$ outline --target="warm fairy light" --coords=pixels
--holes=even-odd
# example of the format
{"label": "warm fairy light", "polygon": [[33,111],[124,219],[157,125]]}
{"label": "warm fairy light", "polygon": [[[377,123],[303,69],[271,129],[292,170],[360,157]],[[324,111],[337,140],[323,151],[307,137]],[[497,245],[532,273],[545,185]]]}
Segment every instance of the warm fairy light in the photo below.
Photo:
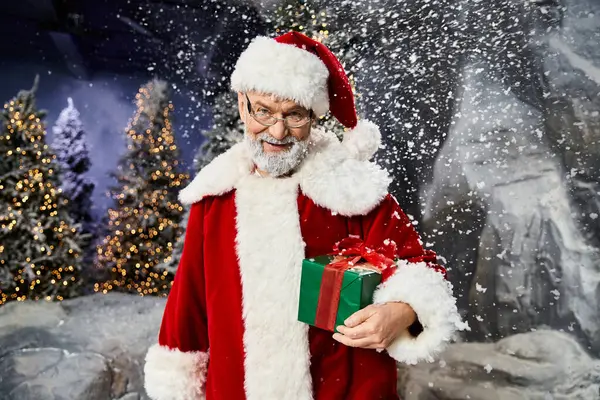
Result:
{"label": "warm fairy light", "polygon": [[[157,294],[162,295],[168,293],[172,284],[173,274],[157,269],[158,265],[170,260],[172,244],[183,231],[178,222],[182,219],[183,208],[177,201],[176,195],[179,187],[188,179],[187,174],[176,172],[178,151],[175,145],[170,116],[173,106],[163,94],[158,108],[153,114],[149,108],[156,95],[154,83],[150,83],[139,90],[135,97],[137,109],[127,130],[129,156],[120,169],[121,173],[118,179],[121,185],[119,193],[112,194],[117,206],[108,210],[108,225],[110,233],[97,248],[97,265],[110,272],[110,277],[106,282],[95,284],[95,291],[105,293],[114,290],[133,292],[143,295]],[[152,164],[140,164],[140,160],[154,160]]]}
{"label": "warm fairy light", "polygon": [[329,31],[327,29],[329,17],[325,11],[318,12],[312,4],[308,3],[302,3],[294,2],[293,4],[285,3],[277,8],[276,15],[276,33],[281,34],[291,31],[298,31],[303,33],[315,40],[322,42],[326,40],[329,35]]}

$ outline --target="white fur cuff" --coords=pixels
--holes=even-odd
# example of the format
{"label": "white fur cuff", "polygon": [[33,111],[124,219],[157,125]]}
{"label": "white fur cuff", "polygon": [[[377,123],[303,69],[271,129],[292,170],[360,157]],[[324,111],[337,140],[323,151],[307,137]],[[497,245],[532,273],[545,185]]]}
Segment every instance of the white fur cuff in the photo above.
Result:
{"label": "white fur cuff", "polygon": [[428,266],[425,262],[409,263],[404,260],[400,260],[396,272],[377,288],[374,294],[374,304],[380,304],[390,302],[403,302],[409,304],[415,312],[419,321],[423,327],[423,331],[416,337],[408,335],[397,338],[387,349],[389,355],[399,362],[410,364],[415,364],[421,361],[433,362],[435,358],[455,336],[456,332],[460,330],[471,330],[466,322],[462,322],[456,306],[456,300],[452,293],[452,286],[441,273]]}
{"label": "white fur cuff", "polygon": [[156,344],[148,350],[144,367],[145,381],[144,385],[148,396],[154,400],[205,400],[204,388],[209,356],[207,352],[184,352]]}

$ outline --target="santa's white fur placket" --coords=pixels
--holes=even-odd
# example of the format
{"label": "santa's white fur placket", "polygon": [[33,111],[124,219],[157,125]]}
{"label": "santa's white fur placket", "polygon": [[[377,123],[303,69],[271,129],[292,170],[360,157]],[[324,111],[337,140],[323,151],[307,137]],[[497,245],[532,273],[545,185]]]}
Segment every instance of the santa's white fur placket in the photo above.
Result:
{"label": "santa's white fur placket", "polygon": [[245,372],[245,387],[247,400],[278,399],[312,400],[312,386],[310,372],[310,354],[308,344],[308,326],[296,320],[298,306],[300,273],[304,251],[304,243],[301,235],[297,205],[298,185],[297,178],[274,178],[251,175],[244,178],[237,184],[235,197],[237,216],[237,251],[242,283],[242,296],[244,324]]}

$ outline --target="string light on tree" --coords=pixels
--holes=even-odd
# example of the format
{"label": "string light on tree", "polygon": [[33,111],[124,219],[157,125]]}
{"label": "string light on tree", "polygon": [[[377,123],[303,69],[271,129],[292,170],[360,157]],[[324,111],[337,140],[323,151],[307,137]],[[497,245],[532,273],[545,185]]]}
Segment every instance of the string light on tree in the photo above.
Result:
{"label": "string light on tree", "polygon": [[184,209],[177,201],[177,192],[188,178],[186,174],[179,172],[179,152],[175,143],[170,116],[174,106],[170,103],[166,82],[155,80],[140,88],[136,96],[136,111],[127,130],[128,150],[119,163],[118,172],[113,175],[120,184],[111,191],[116,206],[108,211],[109,234],[97,249],[97,266],[109,272],[109,276],[105,282],[96,285],[95,290],[104,293],[114,290],[138,293],[144,295],[169,293],[173,278],[173,272],[158,267],[169,260],[175,243],[182,232],[180,224]]}
{"label": "string light on tree", "polygon": [[274,13],[273,20],[276,34],[282,34],[291,31],[296,31],[301,32],[317,41],[324,42],[329,35],[329,20],[328,13],[324,10],[319,9],[316,4],[310,1],[287,0],[278,5]]}
{"label": "string light on tree", "polygon": [[79,226],[73,223],[68,214],[68,202],[58,188],[59,172],[56,157],[45,143],[46,130],[42,121],[45,113],[35,108],[35,93],[38,81],[37,76],[33,88],[28,91],[20,91],[17,97],[6,103],[0,116],[0,210],[0,305],[9,301],[31,299],[60,300],[80,294],[80,271],[79,258],[82,243],[86,238],[80,232]]}

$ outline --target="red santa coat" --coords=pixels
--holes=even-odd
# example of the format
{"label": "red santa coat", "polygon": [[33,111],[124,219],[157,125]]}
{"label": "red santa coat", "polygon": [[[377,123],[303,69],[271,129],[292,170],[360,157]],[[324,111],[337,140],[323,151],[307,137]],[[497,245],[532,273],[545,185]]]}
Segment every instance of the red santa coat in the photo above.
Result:
{"label": "red santa coat", "polygon": [[[410,221],[387,191],[389,179],[384,170],[365,160],[355,146],[340,144],[333,135],[316,130],[312,134],[309,154],[297,173],[287,178],[260,177],[252,172],[252,163],[243,144],[238,144],[209,164],[179,196],[183,203],[192,204],[181,261],[167,303],[157,344],[148,349],[145,368],[145,386],[150,398],[157,400],[281,400],[353,400],[396,399],[396,361],[412,364],[422,360],[430,361],[463,325],[457,312],[451,288],[431,253],[425,252]],[[379,247],[386,239],[397,242],[400,262],[396,272],[375,291],[374,302],[402,301],[412,305],[423,328],[420,334],[401,336],[383,352],[347,347],[332,339],[332,333],[296,321],[302,259],[331,252],[334,244],[350,234],[360,234],[368,245]]]}

